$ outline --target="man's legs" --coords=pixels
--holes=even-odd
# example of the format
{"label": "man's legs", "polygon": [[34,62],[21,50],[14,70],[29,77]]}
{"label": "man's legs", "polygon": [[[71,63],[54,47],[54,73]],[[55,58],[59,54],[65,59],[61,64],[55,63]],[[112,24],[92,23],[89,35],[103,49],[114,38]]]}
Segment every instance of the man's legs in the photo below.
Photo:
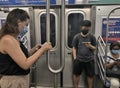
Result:
{"label": "man's legs", "polygon": [[93,88],[93,76],[87,76],[88,86],[88,88]]}
{"label": "man's legs", "polygon": [[82,72],[83,66],[82,62],[78,61],[80,60],[75,60],[73,66],[73,80],[74,88],[78,88],[79,78]]}
{"label": "man's legs", "polygon": [[88,84],[88,88],[93,88],[93,84],[94,76],[95,72],[94,74],[94,61],[89,61],[91,62],[87,62],[86,64],[86,68],[85,71],[86,69],[87,80]]}
{"label": "man's legs", "polygon": [[77,75],[73,75],[73,78],[74,88],[78,88],[79,78],[81,76]]}

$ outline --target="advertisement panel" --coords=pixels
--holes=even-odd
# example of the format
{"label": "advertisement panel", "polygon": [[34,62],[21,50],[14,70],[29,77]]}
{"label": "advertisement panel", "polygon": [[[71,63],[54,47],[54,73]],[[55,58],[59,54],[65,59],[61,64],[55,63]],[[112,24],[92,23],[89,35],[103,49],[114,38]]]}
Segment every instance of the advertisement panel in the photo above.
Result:
{"label": "advertisement panel", "polygon": [[[108,42],[110,43],[116,41],[120,41],[120,18],[110,18],[109,20],[108,33]],[[106,39],[106,34],[107,22],[106,18],[103,18],[102,21],[102,36],[105,41]]]}

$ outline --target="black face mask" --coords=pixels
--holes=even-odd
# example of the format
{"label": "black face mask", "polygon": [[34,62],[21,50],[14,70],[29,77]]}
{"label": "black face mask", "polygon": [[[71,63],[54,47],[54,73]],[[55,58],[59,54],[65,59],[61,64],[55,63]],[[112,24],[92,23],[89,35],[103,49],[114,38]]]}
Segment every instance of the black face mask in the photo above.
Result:
{"label": "black face mask", "polygon": [[86,35],[89,31],[90,30],[82,30],[83,35]]}

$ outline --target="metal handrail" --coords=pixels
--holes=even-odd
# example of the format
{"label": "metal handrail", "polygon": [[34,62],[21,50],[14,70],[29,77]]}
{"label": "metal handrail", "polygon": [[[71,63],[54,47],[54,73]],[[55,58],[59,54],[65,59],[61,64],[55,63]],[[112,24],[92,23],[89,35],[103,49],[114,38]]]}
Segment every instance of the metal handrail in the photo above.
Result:
{"label": "metal handrail", "polygon": [[100,35],[98,38],[98,51],[100,52],[97,52],[103,55],[101,56],[105,56],[105,49],[106,45],[102,37]]}
{"label": "metal handrail", "polygon": [[104,72],[105,72],[104,65],[103,67],[104,61],[101,59],[105,59],[100,56],[98,56],[99,58],[99,62],[101,66],[101,68],[103,71]]}
{"label": "metal handrail", "polygon": [[[47,21],[47,41],[50,41],[50,36],[49,38],[50,34],[50,0],[45,0],[47,1],[47,5],[46,8],[47,6],[46,10],[47,16],[46,21],[47,19],[46,23]],[[56,74],[62,71],[64,67],[64,57],[62,54],[62,64],[60,68],[56,70],[51,67],[50,64],[49,58],[50,54],[49,56],[49,50],[47,53],[48,67],[51,72]],[[62,30],[66,29],[65,28],[65,19],[64,21],[65,17],[65,0],[62,0]],[[62,52],[64,52],[64,49],[62,49]],[[65,32],[61,33],[64,34],[64,33]],[[63,40],[63,39],[62,38],[62,40]]]}
{"label": "metal handrail", "polygon": [[102,42],[105,47],[106,45],[102,37],[100,36],[97,38],[100,39]]}
{"label": "metal handrail", "polygon": [[[105,63],[104,59],[105,53],[105,49],[106,45],[102,37],[100,35],[98,38],[98,48],[97,46],[98,50],[97,48],[98,52],[98,55],[97,53],[98,57],[98,64],[97,62],[100,72],[101,79],[105,82],[106,72],[104,65]],[[102,72],[101,73],[101,71],[102,71]]]}
{"label": "metal handrail", "polygon": [[[105,78],[102,72],[102,69],[98,69],[101,70],[99,72],[101,75],[100,76],[102,80],[105,80]],[[100,62],[99,64],[98,62],[98,67],[101,68]]]}

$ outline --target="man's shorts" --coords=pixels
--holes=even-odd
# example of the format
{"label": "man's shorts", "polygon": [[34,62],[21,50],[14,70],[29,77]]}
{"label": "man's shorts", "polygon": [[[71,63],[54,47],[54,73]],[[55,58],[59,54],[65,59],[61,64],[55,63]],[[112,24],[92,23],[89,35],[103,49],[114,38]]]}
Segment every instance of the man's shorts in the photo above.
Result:
{"label": "man's shorts", "polygon": [[74,59],[73,66],[73,74],[76,75],[81,75],[81,74],[83,71],[84,70],[86,75],[89,76],[94,76],[94,60],[87,62],[82,62],[77,59],[75,61]]}

